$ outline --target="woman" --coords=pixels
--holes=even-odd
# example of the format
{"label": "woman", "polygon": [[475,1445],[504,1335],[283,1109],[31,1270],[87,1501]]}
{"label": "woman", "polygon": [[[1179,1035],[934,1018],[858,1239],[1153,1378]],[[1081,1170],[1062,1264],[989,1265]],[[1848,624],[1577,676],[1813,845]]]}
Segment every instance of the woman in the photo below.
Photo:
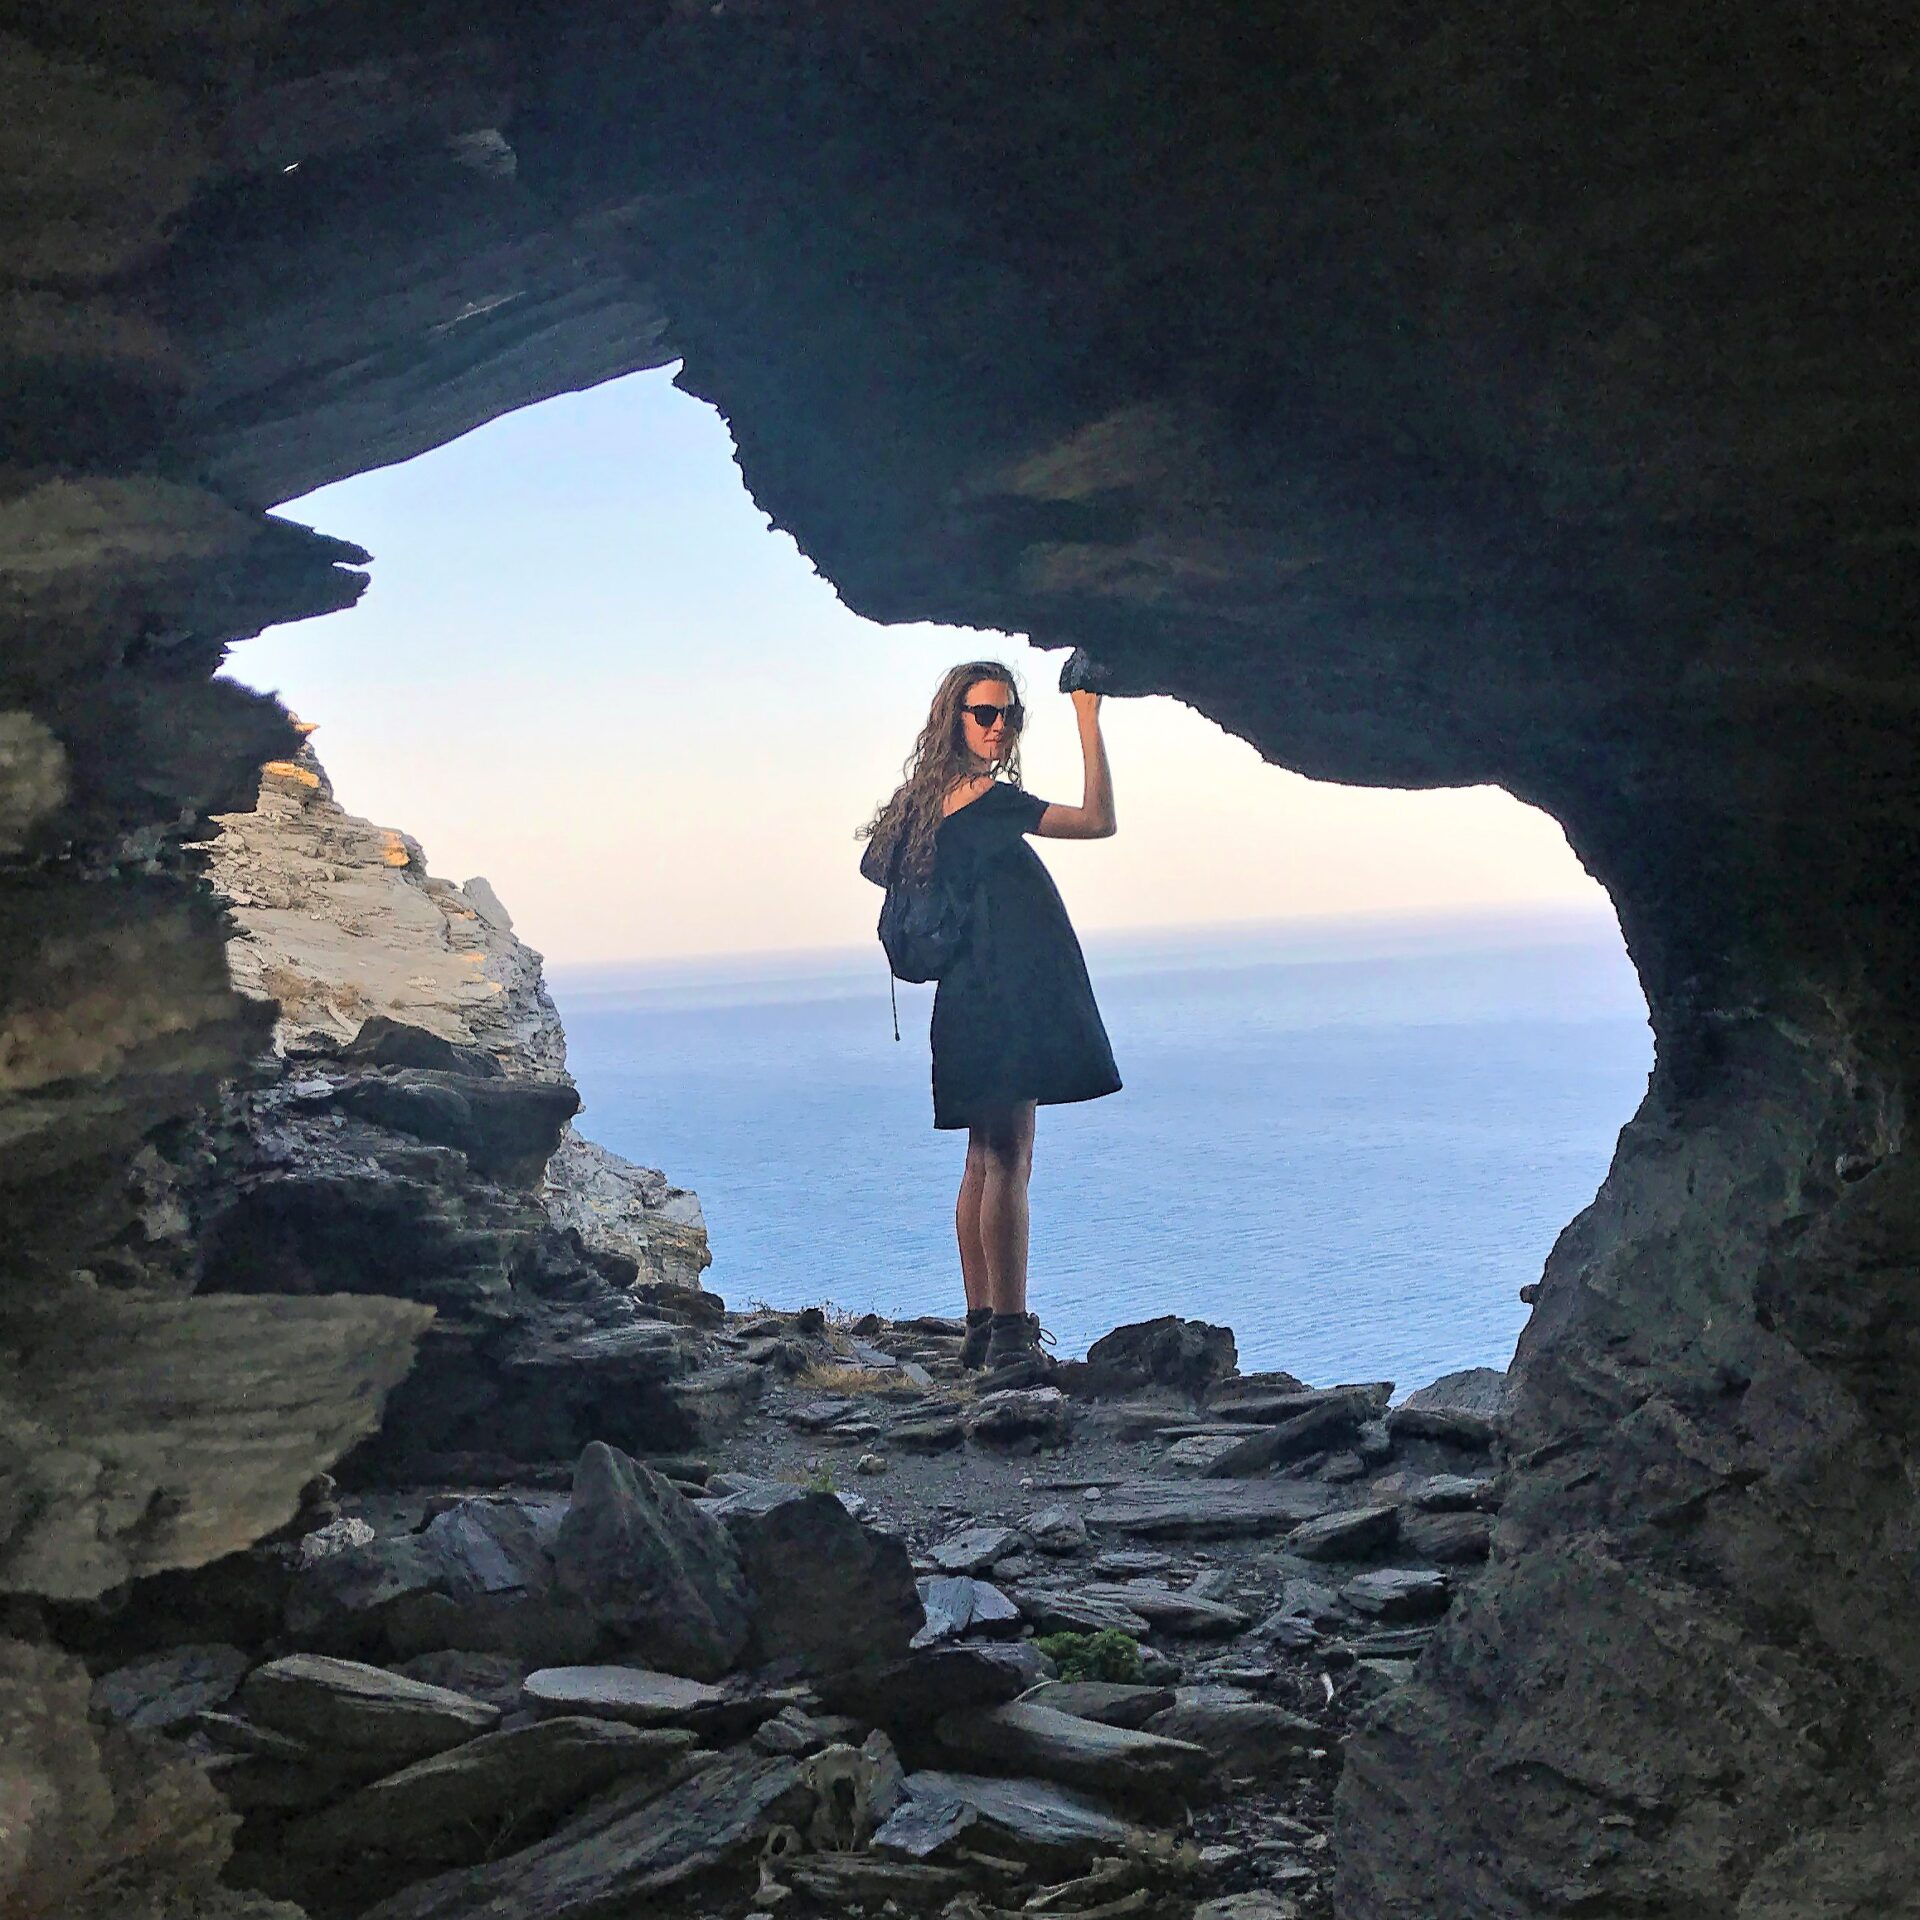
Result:
{"label": "woman", "polygon": [[901,879],[946,881],[968,905],[966,940],[937,987],[931,1027],[934,1127],[968,1131],[968,1150],[955,1215],[967,1310],[963,1364],[1009,1374],[1047,1371],[1038,1319],[1027,1312],[1028,1186],[1037,1106],[1090,1100],[1121,1088],[1076,937],[1048,871],[1023,836],[1103,839],[1116,831],[1111,779],[1099,724],[1099,693],[1073,692],[1085,770],[1081,805],[1047,804],[1019,785],[1019,744],[1024,715],[1009,669],[995,661],[972,661],[950,670],[941,683],[901,786],[863,831],[870,841],[861,871],[884,886],[897,847]]}

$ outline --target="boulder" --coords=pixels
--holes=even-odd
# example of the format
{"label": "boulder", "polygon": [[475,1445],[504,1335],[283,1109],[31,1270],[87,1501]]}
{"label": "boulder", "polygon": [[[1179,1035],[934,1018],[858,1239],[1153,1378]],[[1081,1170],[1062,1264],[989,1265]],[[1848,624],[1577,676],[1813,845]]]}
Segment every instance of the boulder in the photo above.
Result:
{"label": "boulder", "polygon": [[1006,1705],[948,1715],[937,1724],[936,1735],[943,1748],[956,1759],[980,1768],[1094,1789],[1133,1801],[1148,1800],[1194,1787],[1212,1768],[1207,1750],[1186,1741],[1087,1720],[1032,1701],[1019,1700]]}
{"label": "boulder", "polygon": [[749,1652],[757,1663],[793,1658],[809,1673],[822,1674],[885,1664],[904,1655],[926,1620],[906,1546],[897,1538],[862,1524],[834,1495],[783,1486],[756,1488],[711,1504],[710,1512],[735,1543],[753,1599]]}
{"label": "boulder", "polygon": [[227,1644],[188,1645],[130,1663],[101,1676],[91,1685],[90,1716],[142,1732],[168,1733],[181,1729],[201,1712],[220,1707],[234,1694],[252,1662],[247,1654]]}
{"label": "boulder", "polygon": [[698,1678],[712,1678],[731,1667],[747,1647],[753,1608],[738,1549],[726,1528],[675,1490],[663,1477],[600,1441],[587,1446],[575,1469],[571,1505],[558,1530],[553,1557],[558,1588],[583,1614],[643,1661]]}
{"label": "boulder", "polygon": [[360,1066],[418,1068],[473,1078],[501,1078],[505,1070],[500,1061],[483,1049],[450,1041],[424,1028],[375,1013],[364,1021],[352,1039],[340,1051],[340,1058]]}
{"label": "boulder", "polygon": [[1052,1556],[1067,1557],[1088,1550],[1091,1539],[1084,1517],[1078,1508],[1055,1504],[1024,1516],[1020,1522],[1020,1529],[1036,1551]]}
{"label": "boulder", "polygon": [[1197,1396],[1236,1371],[1237,1352],[1232,1329],[1170,1315],[1117,1328],[1093,1343],[1086,1356],[1086,1368],[1079,1389],[1091,1395],[1162,1387]]}
{"label": "boulder", "polygon": [[751,1855],[771,1826],[807,1817],[814,1797],[802,1778],[800,1761],[743,1750],[725,1755],[664,1791],[651,1779],[605,1793],[542,1842],[480,1866],[456,1869],[407,1889],[369,1911],[362,1920],[552,1920],[557,1917],[649,1912],[659,1896]]}
{"label": "boulder", "polygon": [[1403,1410],[1424,1411],[1443,1410],[1475,1414],[1490,1422],[1497,1423],[1503,1408],[1507,1387],[1507,1374],[1501,1370],[1481,1367],[1450,1373],[1409,1394],[1401,1404]]}
{"label": "boulder", "polygon": [[1227,1478],[1264,1473],[1340,1444],[1356,1434],[1365,1412],[1365,1404],[1357,1394],[1337,1390],[1281,1421],[1262,1425],[1231,1446],[1219,1452],[1200,1469],[1206,1477]]}
{"label": "boulder", "polygon": [[463,1073],[402,1066],[349,1078],[333,1089],[332,1100],[338,1108],[368,1122],[462,1152],[481,1176],[517,1188],[537,1185],[566,1125],[580,1108],[579,1094],[570,1083],[521,1079],[482,1079]]}
{"label": "boulder", "polygon": [[1056,1668],[1030,1641],[956,1642],[916,1650],[884,1668],[853,1671],[819,1683],[830,1705],[866,1723],[898,1731],[925,1728],[952,1711],[1005,1703],[1056,1677]]}
{"label": "boulder", "polygon": [[[1017,1587],[1010,1595],[1024,1618],[1040,1633],[1072,1632],[1087,1633],[1116,1630],[1138,1638],[1150,1631],[1148,1619],[1123,1602],[1107,1597],[1094,1597],[1081,1588],[1063,1590]],[[1107,1588],[1109,1594],[1123,1589]]]}
{"label": "boulder", "polygon": [[335,1805],[288,1826],[281,1843],[299,1854],[347,1859],[363,1851],[440,1868],[490,1858],[509,1834],[519,1844],[535,1837],[541,1825],[618,1780],[643,1775],[665,1782],[682,1770],[696,1735],[679,1729],[647,1729],[606,1720],[567,1716],[496,1731],[383,1777]]}
{"label": "boulder", "polygon": [[253,1669],[238,1691],[237,1702],[251,1720],[268,1729],[328,1749],[386,1759],[397,1765],[445,1750],[493,1729],[501,1716],[497,1708],[447,1689],[423,1684],[368,1665],[314,1654],[293,1654]]}
{"label": "boulder", "polygon": [[1328,1561],[1363,1559],[1393,1541],[1399,1526],[1399,1510],[1391,1505],[1372,1505],[1335,1512],[1305,1523],[1287,1536],[1287,1552],[1307,1560]]}
{"label": "boulder", "polygon": [[1308,1480],[1145,1480],[1122,1484],[1087,1513],[1088,1524],[1097,1532],[1120,1531],[1152,1538],[1196,1538],[1253,1536],[1284,1533],[1333,1509],[1334,1496],[1326,1487]]}

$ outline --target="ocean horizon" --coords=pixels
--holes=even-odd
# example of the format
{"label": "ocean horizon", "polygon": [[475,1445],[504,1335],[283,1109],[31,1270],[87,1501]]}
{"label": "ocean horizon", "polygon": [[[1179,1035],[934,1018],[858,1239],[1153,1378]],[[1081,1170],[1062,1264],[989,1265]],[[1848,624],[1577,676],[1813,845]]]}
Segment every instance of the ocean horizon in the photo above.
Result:
{"label": "ocean horizon", "polygon": [[[1348,918],[1083,934],[1090,972],[1126,1087],[1107,1100],[1040,1110],[1033,1172],[1030,1301],[1070,1357],[1114,1325],[1171,1312],[1233,1326],[1243,1369],[1284,1368],[1313,1383],[1392,1377],[1404,1392],[1456,1367],[1506,1365],[1527,1313],[1517,1294],[1603,1178],[1619,1131],[1643,1096],[1652,1051],[1643,998],[1610,913],[1572,908]],[[715,1257],[706,1283],[735,1306],[820,1303],[896,1316],[962,1308],[952,1215],[965,1135],[932,1130],[926,1040],[933,988],[898,985],[901,1042],[894,1043],[884,958],[869,947],[549,967],[591,1138],[700,1194]]]}

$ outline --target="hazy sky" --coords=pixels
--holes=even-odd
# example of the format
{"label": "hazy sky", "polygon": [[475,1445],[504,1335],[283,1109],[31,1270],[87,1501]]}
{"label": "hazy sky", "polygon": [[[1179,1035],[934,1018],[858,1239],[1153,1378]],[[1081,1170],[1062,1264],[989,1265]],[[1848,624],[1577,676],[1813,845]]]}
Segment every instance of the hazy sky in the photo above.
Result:
{"label": "hazy sky", "polygon": [[[316,492],[280,511],[373,551],[372,587],[352,612],[275,630],[235,650],[228,670],[320,725],[314,742],[345,806],[420,839],[436,874],[489,877],[529,941],[562,963],[851,945],[871,937],[878,896],[857,874],[854,829],[893,788],[941,672],[974,653],[1006,658],[1023,680],[1030,713],[1024,782],[1042,798],[1078,802],[1081,769],[1069,702],[1054,690],[1062,654],[952,628],[874,626],[847,611],[786,535],[773,533],[744,490],[723,421],[657,373],[639,375],[510,416],[415,461]],[[1322,785],[1265,765],[1251,748],[1172,701],[1105,703],[1121,831],[1105,843],[1040,842],[1079,926],[1090,929],[1538,904],[1605,906],[1553,822],[1494,789],[1412,793]]]}

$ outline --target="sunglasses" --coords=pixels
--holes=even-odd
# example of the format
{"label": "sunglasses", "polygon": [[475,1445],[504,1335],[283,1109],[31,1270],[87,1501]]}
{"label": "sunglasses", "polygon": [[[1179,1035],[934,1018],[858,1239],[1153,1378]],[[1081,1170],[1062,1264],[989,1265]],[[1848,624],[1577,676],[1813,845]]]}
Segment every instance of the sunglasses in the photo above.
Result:
{"label": "sunglasses", "polygon": [[1003,715],[1009,727],[1018,730],[1024,722],[1024,709],[1016,701],[1003,706],[987,703],[965,704],[960,710],[972,718],[983,731],[990,729]]}

